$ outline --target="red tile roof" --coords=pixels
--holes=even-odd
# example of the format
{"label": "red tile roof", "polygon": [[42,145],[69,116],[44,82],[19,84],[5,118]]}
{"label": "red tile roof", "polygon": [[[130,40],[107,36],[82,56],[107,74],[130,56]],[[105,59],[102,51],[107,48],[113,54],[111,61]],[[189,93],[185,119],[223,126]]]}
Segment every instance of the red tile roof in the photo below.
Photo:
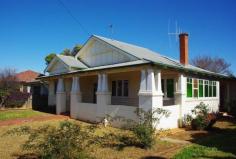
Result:
{"label": "red tile roof", "polygon": [[35,72],[31,70],[26,70],[28,71],[21,72],[16,74],[17,79],[21,82],[31,82],[35,80],[35,78],[36,78],[41,74],[36,72]]}

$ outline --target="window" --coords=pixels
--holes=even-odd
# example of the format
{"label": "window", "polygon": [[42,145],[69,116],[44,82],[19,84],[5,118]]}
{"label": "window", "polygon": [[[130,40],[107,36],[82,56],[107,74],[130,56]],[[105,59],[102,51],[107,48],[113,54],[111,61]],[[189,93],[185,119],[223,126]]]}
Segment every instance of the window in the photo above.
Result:
{"label": "window", "polygon": [[213,89],[212,85],[213,87],[212,82],[211,80],[209,83],[209,97],[212,97],[213,96],[213,92],[212,91]]}
{"label": "window", "polygon": [[116,85],[116,81],[112,81],[112,96],[116,96],[116,92],[117,88]]}
{"label": "window", "polygon": [[161,85],[164,99],[165,98],[173,98],[174,96],[174,79],[162,79],[161,81]]}
{"label": "window", "polygon": [[118,82],[117,87],[117,94],[118,96],[122,96],[122,80],[118,80],[117,84]]}
{"label": "window", "polygon": [[124,94],[125,95],[122,95],[127,97],[128,95],[128,80],[125,80],[123,81],[124,85],[124,92],[123,90]]}
{"label": "window", "polygon": [[209,97],[209,81],[204,81],[205,83],[205,97]]}
{"label": "window", "polygon": [[203,97],[204,96],[203,93],[203,80],[199,80],[199,89],[198,87],[199,91],[199,97]]}
{"label": "window", "polygon": [[216,97],[216,82],[214,80],[213,85],[213,97]]}
{"label": "window", "polygon": [[174,80],[172,79],[168,79],[166,80],[167,86],[167,97],[169,98],[173,98],[174,96]]}
{"label": "window", "polygon": [[128,97],[129,93],[129,84],[128,80],[119,80],[115,81],[112,81],[112,96],[121,96]]}
{"label": "window", "polygon": [[197,79],[187,78],[187,97],[192,97],[196,98],[201,97],[199,98],[206,97],[216,97],[217,95],[217,88],[216,81],[211,81],[207,80]]}
{"label": "window", "polygon": [[198,79],[194,79],[193,82],[193,91],[194,95],[193,95],[196,99],[198,96]]}
{"label": "window", "polygon": [[192,79],[191,78],[187,78],[187,97],[192,97],[192,89],[193,91],[192,86]]}

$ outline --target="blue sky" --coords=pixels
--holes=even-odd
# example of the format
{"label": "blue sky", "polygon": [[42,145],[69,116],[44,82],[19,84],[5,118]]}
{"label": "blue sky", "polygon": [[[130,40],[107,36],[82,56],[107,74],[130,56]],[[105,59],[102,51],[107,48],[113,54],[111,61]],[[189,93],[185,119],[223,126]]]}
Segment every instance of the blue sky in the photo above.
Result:
{"label": "blue sky", "polygon": [[[162,54],[179,60],[179,49],[174,36],[171,36],[171,43],[169,42],[168,29],[168,24],[170,20],[170,31],[175,32],[175,21],[177,20],[181,30],[190,34],[189,39],[189,53],[190,59],[200,55],[206,55],[222,57],[231,64],[231,68],[236,74],[236,0],[180,0],[176,1],[172,0],[61,0],[90,34],[95,34],[107,37],[110,37],[109,24],[113,24],[114,33],[112,37],[115,39],[149,48]],[[55,52],[59,53],[66,48],[71,48],[76,44],[82,44],[90,37],[71,16],[66,11],[58,0],[0,0],[0,51],[1,57],[0,68],[9,67],[13,67],[20,71],[31,69],[42,73],[45,67],[44,57],[49,53]]]}

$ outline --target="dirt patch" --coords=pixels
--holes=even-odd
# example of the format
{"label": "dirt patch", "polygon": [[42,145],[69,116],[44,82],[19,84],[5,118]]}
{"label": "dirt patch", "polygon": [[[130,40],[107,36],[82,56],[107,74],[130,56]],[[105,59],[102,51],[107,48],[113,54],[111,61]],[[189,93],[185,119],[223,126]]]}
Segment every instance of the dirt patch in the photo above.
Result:
{"label": "dirt patch", "polygon": [[43,116],[32,117],[26,118],[14,119],[2,121],[0,121],[0,127],[3,126],[16,125],[20,125],[26,123],[38,121],[56,120],[61,119],[69,119],[69,117],[68,116],[60,115],[41,115]]}

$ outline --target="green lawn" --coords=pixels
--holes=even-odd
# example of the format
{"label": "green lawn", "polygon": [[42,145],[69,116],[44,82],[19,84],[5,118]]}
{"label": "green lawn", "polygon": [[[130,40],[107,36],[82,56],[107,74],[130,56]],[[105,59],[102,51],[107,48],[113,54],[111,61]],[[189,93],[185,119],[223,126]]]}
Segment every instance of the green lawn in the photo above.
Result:
{"label": "green lawn", "polygon": [[41,115],[46,115],[46,113],[44,113],[37,111],[32,110],[28,109],[30,110],[1,110],[0,113],[0,121],[8,120],[12,119],[27,118],[28,118]]}
{"label": "green lawn", "polygon": [[225,158],[234,158],[236,159],[236,123],[231,121],[232,122],[224,121],[218,121],[210,133],[211,134],[201,138],[200,139],[196,137],[192,142],[195,143],[183,149],[177,154],[173,157],[176,159],[180,159],[201,158],[218,158],[216,159]]}

